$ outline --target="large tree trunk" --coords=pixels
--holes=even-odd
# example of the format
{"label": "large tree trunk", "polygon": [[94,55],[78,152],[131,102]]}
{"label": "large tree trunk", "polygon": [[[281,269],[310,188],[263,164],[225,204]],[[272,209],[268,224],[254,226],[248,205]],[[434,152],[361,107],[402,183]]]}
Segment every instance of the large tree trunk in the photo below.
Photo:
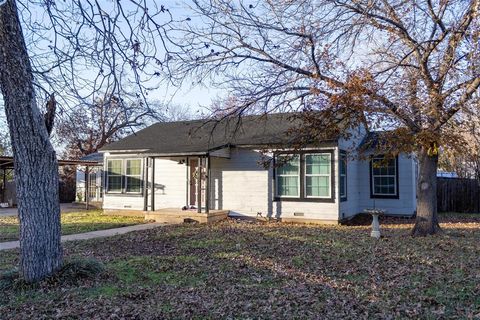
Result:
{"label": "large tree trunk", "polygon": [[44,120],[36,104],[32,71],[17,11],[15,0],[9,0],[4,4],[0,6],[0,88],[3,95],[6,116],[9,127],[15,166],[15,179],[19,210],[20,228],[21,270],[25,280],[32,282],[37,281],[50,275],[60,268],[62,264],[62,251],[60,239],[60,213],[58,193],[58,167],[55,152],[49,140]]}
{"label": "large tree trunk", "polygon": [[441,230],[438,222],[437,209],[437,177],[438,155],[429,156],[427,150],[423,149],[422,150],[419,155],[419,174],[417,192],[417,211],[416,222],[411,234],[422,236],[434,234]]}

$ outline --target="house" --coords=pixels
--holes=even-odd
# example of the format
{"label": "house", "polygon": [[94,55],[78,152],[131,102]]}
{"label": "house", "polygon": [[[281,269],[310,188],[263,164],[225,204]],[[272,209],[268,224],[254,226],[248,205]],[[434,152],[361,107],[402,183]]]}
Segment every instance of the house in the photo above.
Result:
{"label": "house", "polygon": [[[289,146],[292,142],[287,130],[302,123],[291,119],[291,114],[272,114],[261,116],[246,116],[239,121],[226,119],[219,122],[206,122],[201,120],[159,123],[153,125],[103,148],[103,209],[118,211],[161,214],[170,210],[192,209],[199,212],[226,211],[230,216],[267,217],[279,218],[283,221],[300,221],[324,223],[334,223],[357,214],[368,208],[380,208],[392,215],[414,215],[416,208],[416,164],[414,159],[406,154],[384,161],[382,156],[373,156],[366,160],[350,156],[355,154],[362,143],[369,135],[361,125],[353,131],[350,140],[333,139],[297,151]],[[265,168],[262,164],[267,159],[275,163]]]}

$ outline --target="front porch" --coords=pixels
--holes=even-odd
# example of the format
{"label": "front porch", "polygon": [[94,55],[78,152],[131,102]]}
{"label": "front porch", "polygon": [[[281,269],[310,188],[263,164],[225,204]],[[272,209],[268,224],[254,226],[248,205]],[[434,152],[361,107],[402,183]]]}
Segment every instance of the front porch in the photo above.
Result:
{"label": "front porch", "polygon": [[[106,187],[104,195],[104,212],[108,215],[112,214],[144,217],[145,219],[165,223],[182,223],[187,222],[210,223],[225,219],[230,211],[223,208],[218,189],[222,182],[221,178],[218,174],[212,173],[212,162],[218,163],[219,158],[227,158],[231,155],[223,149],[199,154],[185,154],[169,155],[157,154],[144,157],[140,162],[138,158],[121,154],[110,155],[106,158],[104,167]],[[109,178],[112,165],[115,160],[121,174],[126,174],[127,162],[137,158],[136,168],[131,168],[132,163],[128,163],[130,172],[136,172],[128,176],[130,183],[138,181],[138,193],[127,192],[125,178],[122,183],[122,188],[112,192],[109,188]]]}
{"label": "front porch", "polygon": [[155,211],[149,211],[145,212],[145,220],[154,220],[155,222],[170,223],[185,223],[183,222],[211,223],[222,220],[226,219],[228,215],[229,211],[227,210],[209,210],[209,212],[200,213],[195,210],[182,210],[175,208],[168,208],[164,209],[160,209]]}

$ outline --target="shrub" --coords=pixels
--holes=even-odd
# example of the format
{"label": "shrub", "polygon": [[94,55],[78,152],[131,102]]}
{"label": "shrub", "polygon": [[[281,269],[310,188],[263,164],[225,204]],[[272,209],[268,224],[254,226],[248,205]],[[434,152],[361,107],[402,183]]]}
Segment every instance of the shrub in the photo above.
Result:
{"label": "shrub", "polygon": [[76,257],[65,261],[64,265],[56,276],[60,281],[65,282],[75,282],[80,279],[92,279],[96,277],[105,271],[105,266],[99,261],[95,259],[91,258],[84,258]]}
{"label": "shrub", "polygon": [[47,286],[47,287],[59,285],[76,283],[82,279],[94,279],[105,271],[104,265],[96,259],[88,258],[77,258],[67,259],[62,267],[58,272],[38,283],[27,283],[21,275],[18,269],[14,269],[1,273],[0,274],[0,291],[13,290],[18,290],[31,289],[43,286]]}

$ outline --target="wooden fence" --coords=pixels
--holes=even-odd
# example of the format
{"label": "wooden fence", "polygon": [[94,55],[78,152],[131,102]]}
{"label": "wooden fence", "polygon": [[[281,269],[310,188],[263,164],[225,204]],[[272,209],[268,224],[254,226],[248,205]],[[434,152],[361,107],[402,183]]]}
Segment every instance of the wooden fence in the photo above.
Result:
{"label": "wooden fence", "polygon": [[474,213],[480,213],[480,185],[478,181],[473,179],[449,178],[437,178],[437,194],[438,212],[451,212]]}

